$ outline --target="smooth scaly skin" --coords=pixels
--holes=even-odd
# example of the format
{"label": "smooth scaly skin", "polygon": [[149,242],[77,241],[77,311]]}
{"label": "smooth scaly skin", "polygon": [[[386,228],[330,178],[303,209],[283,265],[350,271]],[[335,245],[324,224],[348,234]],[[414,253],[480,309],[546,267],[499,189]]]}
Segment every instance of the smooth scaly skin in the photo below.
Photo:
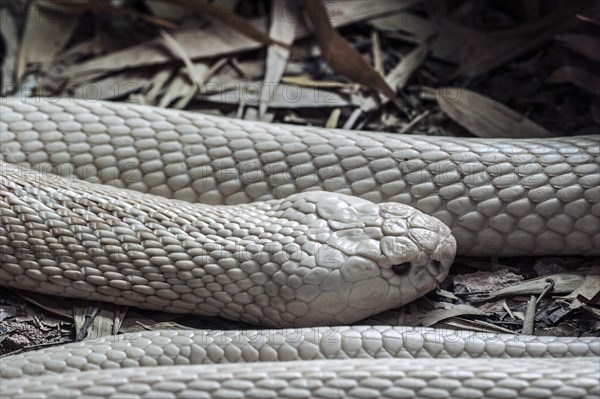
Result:
{"label": "smooth scaly skin", "polygon": [[[66,178],[13,167],[0,161],[0,213],[3,223],[0,227],[1,270],[0,285],[63,296],[90,299],[171,312],[216,316],[270,326],[307,326],[351,323],[409,302],[434,288],[446,275],[454,257],[456,244],[447,227],[435,219],[405,205],[392,203],[374,204],[358,198],[336,193],[316,192],[296,194],[283,199],[235,206],[216,206],[188,203],[81,181],[69,182]],[[403,270],[394,270],[392,266],[410,262]]]}
{"label": "smooth scaly skin", "polygon": [[572,255],[600,255],[600,135],[531,140],[451,138],[348,131],[244,121],[195,113],[126,104],[63,99],[49,102],[42,99],[28,99],[26,104],[15,98],[7,98],[0,105],[0,131],[1,155],[6,162],[40,164],[44,170],[158,195],[207,204],[237,204],[279,198],[311,189],[318,189],[354,195],[377,203],[391,201],[410,205],[447,223],[457,240],[459,254],[491,256]]}
{"label": "smooth scaly skin", "polygon": [[148,367],[61,374],[59,379],[56,375],[11,380],[0,397],[13,398],[149,398],[190,399],[209,398],[455,398],[597,398],[600,393],[598,386],[599,363],[597,358],[585,358],[574,362],[557,359],[496,359],[492,362],[475,359],[382,359],[319,360],[261,363],[258,368],[256,364],[229,364],[189,366]]}
{"label": "smooth scaly skin", "polygon": [[579,338],[569,337],[519,336],[465,331],[389,326],[331,326],[333,327],[268,330],[173,330],[149,331],[106,337],[91,341],[84,341],[3,358],[0,376],[5,379],[29,377],[55,373],[69,373],[114,368],[151,367],[177,365],[312,360],[320,359],[431,358],[559,358],[572,362],[573,358],[600,356],[600,340],[593,337]]}
{"label": "smooth scaly skin", "polygon": [[[268,199],[316,188],[357,195],[378,202],[386,200],[411,204],[441,219],[454,230],[461,254],[513,255],[526,254],[597,254],[599,202],[597,136],[555,139],[541,144],[525,140],[466,140],[349,132],[248,122],[130,105],[60,101],[51,105],[45,102],[25,104],[11,98],[1,108],[0,137],[2,160],[20,165],[2,164],[2,284],[61,295],[86,297],[172,311],[193,311],[266,324],[295,325],[349,322],[422,295],[444,276],[454,251],[444,229],[422,216],[400,222],[395,214],[407,212],[399,204],[366,205],[355,199],[316,193],[307,201],[303,194],[289,200],[218,209],[81,183],[71,176],[183,200],[233,204]],[[484,368],[490,365],[479,360],[407,362],[397,359],[378,360],[312,361],[305,364],[313,371],[321,369],[320,378],[338,386],[335,376],[347,369],[362,369],[336,394],[358,396],[509,394],[504,385],[510,386],[512,396],[549,394],[575,397],[597,394],[598,361],[576,358],[566,361],[494,360],[493,374]],[[239,223],[256,223],[265,207],[269,214],[259,232],[245,232],[243,238],[282,242],[287,235],[267,230],[268,226],[299,227],[307,212],[321,219],[312,235],[302,232],[309,241],[332,244],[343,255],[329,272],[335,287],[346,286],[327,297],[332,281],[308,279],[325,298],[312,308],[312,298],[300,295],[310,309],[300,317],[286,307],[291,297],[273,283],[289,287],[295,270],[285,270],[281,259],[272,258],[285,277],[272,266],[251,304],[243,283],[227,273],[228,266],[241,270],[241,263],[230,264],[238,248],[192,266],[185,242],[227,240],[246,228]],[[60,396],[92,394],[75,388],[85,386],[100,396],[111,396],[116,386],[150,398],[169,390],[172,397],[184,397],[183,389],[200,389],[217,398],[225,389],[283,397],[300,384],[312,396],[333,394],[319,389],[310,372],[282,378],[278,386],[259,384],[238,365],[221,365],[242,385],[200,387],[189,382],[216,370],[191,366],[178,369],[144,368],[113,374],[108,370],[88,375],[13,379],[0,393],[12,397],[43,386],[42,397]],[[542,354],[598,356],[597,341],[575,340],[573,351],[564,352],[565,342],[543,342]],[[461,386],[438,383],[422,367],[454,373]],[[199,287],[190,287],[193,266],[214,271],[214,281],[203,281]],[[5,368],[9,358],[2,365],[2,373],[17,378],[20,370],[38,374],[40,367],[34,360],[17,369]],[[61,362],[55,357],[44,360],[44,371],[60,371]],[[267,379],[279,369],[303,369],[302,362],[276,364]],[[337,213],[338,206],[322,205],[325,213],[318,215],[319,199],[325,204],[338,203],[355,211]],[[388,377],[387,383],[366,378],[371,367]],[[537,357],[541,349],[526,345],[520,355]],[[361,258],[348,273],[340,272],[351,256]],[[514,355],[514,347],[495,345],[501,356]],[[281,226],[287,208],[304,214],[286,215],[294,226]],[[318,348],[325,354],[338,346],[324,341]],[[390,266],[410,260],[410,267],[395,271]],[[164,347],[180,350],[183,342],[179,339]],[[321,268],[325,264],[316,257],[307,266]],[[137,384],[126,383],[127,376],[138,373]],[[354,229],[368,237],[337,233]],[[308,211],[296,202],[311,202],[315,207]],[[61,180],[47,173],[49,169],[69,178]],[[472,372],[465,382],[455,373]],[[382,339],[387,354],[394,344]],[[394,389],[417,383],[412,391]],[[377,267],[361,268],[369,258]],[[375,264],[372,248],[377,247],[380,255]],[[368,240],[379,240],[377,245],[361,244]],[[235,223],[226,223],[226,217],[236,217]],[[243,307],[253,304],[254,315]],[[98,351],[103,346],[80,349]],[[27,169],[33,164],[41,173]],[[367,337],[377,331],[366,329]],[[577,371],[566,375],[564,368]]]}

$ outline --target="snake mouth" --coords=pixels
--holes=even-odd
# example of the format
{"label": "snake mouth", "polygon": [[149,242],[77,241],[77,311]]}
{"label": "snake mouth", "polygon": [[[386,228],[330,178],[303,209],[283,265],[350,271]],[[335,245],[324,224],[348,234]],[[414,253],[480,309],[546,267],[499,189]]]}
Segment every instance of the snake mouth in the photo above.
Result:
{"label": "snake mouth", "polygon": [[[444,267],[440,261],[433,259],[428,262],[426,266],[430,273],[434,276],[444,273]],[[404,276],[408,274],[410,270],[413,266],[411,262],[405,262],[400,264],[394,265],[391,268],[394,273],[399,276]]]}

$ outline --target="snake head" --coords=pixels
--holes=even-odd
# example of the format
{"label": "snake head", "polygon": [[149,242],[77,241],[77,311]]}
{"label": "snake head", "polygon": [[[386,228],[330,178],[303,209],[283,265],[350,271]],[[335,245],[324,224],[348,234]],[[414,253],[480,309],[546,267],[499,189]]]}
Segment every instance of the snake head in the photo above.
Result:
{"label": "snake head", "polygon": [[297,299],[308,305],[305,312],[294,320],[296,326],[353,323],[377,313],[406,304],[434,289],[446,276],[456,253],[456,242],[449,228],[436,218],[427,215],[412,207],[396,203],[375,204],[352,196],[330,193],[313,192],[301,194],[307,203],[314,203],[316,218],[310,222],[305,234],[315,247],[309,261],[303,261],[311,270],[302,277],[304,285],[296,290]]}

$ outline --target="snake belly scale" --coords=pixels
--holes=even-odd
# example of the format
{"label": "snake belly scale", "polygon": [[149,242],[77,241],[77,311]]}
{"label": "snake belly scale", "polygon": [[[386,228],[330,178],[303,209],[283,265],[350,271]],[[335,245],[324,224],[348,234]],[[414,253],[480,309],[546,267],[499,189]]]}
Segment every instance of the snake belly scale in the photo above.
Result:
{"label": "snake belly scale", "polygon": [[[348,131],[252,122],[124,103],[7,98],[0,105],[0,285],[69,297],[77,297],[172,312],[215,315],[269,327],[307,327],[293,330],[151,332],[65,346],[1,359],[1,397],[393,397],[597,397],[600,346],[597,338],[488,337],[464,332],[443,333],[435,330],[394,327],[342,326],[409,302],[433,289],[447,274],[455,254],[482,256],[561,255],[600,255],[599,135],[538,140],[445,138]],[[258,370],[239,363],[264,361]]]}

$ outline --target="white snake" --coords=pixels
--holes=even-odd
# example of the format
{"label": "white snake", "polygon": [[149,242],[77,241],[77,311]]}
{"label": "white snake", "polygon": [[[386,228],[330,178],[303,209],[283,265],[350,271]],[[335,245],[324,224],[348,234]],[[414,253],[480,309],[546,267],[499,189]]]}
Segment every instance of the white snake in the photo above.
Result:
{"label": "white snake", "polygon": [[[412,301],[444,280],[456,252],[465,255],[600,255],[600,135],[537,140],[446,138],[349,131],[260,123],[122,103],[8,98],[0,106],[0,284],[4,286],[172,312],[214,315],[271,327],[304,327],[347,324]],[[164,331],[105,338],[95,342],[77,343],[1,359],[0,397],[175,397],[526,397],[593,397],[599,395],[600,345],[598,338],[519,337],[396,327],[351,327],[237,331]],[[263,361],[260,366],[238,363]]]}

